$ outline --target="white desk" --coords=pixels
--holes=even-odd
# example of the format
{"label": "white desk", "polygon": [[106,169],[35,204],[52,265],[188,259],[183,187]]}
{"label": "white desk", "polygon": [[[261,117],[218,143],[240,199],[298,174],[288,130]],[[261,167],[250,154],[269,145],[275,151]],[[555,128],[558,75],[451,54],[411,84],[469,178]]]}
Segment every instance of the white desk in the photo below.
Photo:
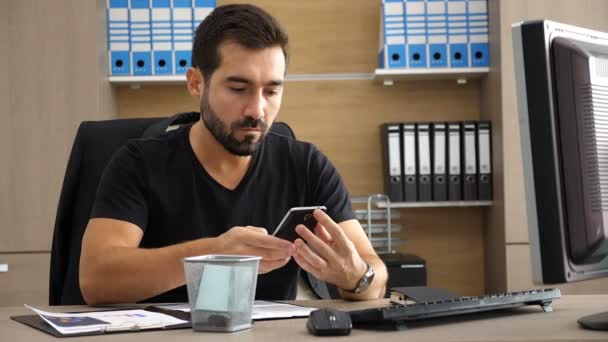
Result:
{"label": "white desk", "polygon": [[[572,295],[563,297],[553,303],[554,312],[544,313],[539,306],[532,306],[503,313],[495,313],[464,317],[432,320],[403,331],[382,332],[355,329],[349,337],[323,337],[322,341],[368,341],[386,342],[397,341],[401,342],[422,341],[608,341],[608,331],[591,331],[580,328],[575,320],[582,316],[608,310],[608,295]],[[219,341],[223,342],[308,341],[314,337],[306,331],[306,319],[292,319],[290,320],[262,321],[255,323],[252,329],[234,333],[196,333],[189,329],[118,334],[110,336],[75,337],[66,339],[65,342],[88,341],[118,342],[122,341],[171,342],[183,341],[210,342]],[[10,319],[10,316],[28,314],[32,313],[24,307],[0,307],[0,341],[60,341],[51,336]],[[327,301],[307,301],[302,303],[317,306],[330,306],[345,309],[357,309],[370,306],[379,306],[383,301],[361,302]],[[80,306],[51,307],[53,311],[91,310],[90,307]]]}

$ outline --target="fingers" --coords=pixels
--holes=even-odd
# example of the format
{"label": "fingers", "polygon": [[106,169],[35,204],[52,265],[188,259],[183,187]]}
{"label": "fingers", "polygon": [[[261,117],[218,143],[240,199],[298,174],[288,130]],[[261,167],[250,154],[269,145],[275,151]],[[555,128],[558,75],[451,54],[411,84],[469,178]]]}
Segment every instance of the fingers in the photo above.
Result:
{"label": "fingers", "polygon": [[294,250],[293,244],[289,241],[282,239],[278,238],[267,233],[266,229],[252,226],[248,226],[246,227],[242,227],[238,238],[244,243],[251,246],[262,247],[269,249],[276,249],[287,250],[293,252]]}
{"label": "fingers", "polygon": [[297,248],[295,255],[305,260],[309,264],[318,269],[323,269],[327,267],[327,262],[322,258],[311,250],[302,239],[296,239],[295,244]]}
{"label": "fingers", "polygon": [[[318,237],[311,231],[303,225],[299,224],[295,229],[302,239],[308,243],[318,254],[327,260],[333,260],[336,256],[336,254],[330,246]],[[299,245],[296,249],[300,249]],[[305,247],[309,248],[308,246]]]}
{"label": "fingers", "polygon": [[322,276],[320,270],[316,268],[311,264],[306,261],[303,257],[295,253],[294,258],[296,262],[302,269],[311,274],[316,278],[320,280],[324,280],[326,279],[322,279]]}
{"label": "fingers", "polygon": [[291,258],[284,258],[286,259],[276,260],[269,260],[271,261],[261,260],[259,268],[258,273],[261,274],[267,273],[284,266],[289,262]]}
{"label": "fingers", "polygon": [[335,222],[323,211],[318,209],[313,212],[313,215],[320,225],[325,228],[325,229],[331,237],[335,243],[341,246],[345,245],[345,244],[348,239],[344,233],[339,225]]}
{"label": "fingers", "polygon": [[271,249],[259,247],[246,246],[242,252],[244,254],[253,255],[262,257],[263,261],[273,261],[282,260],[291,257],[295,252],[295,248],[293,251],[281,249]]}
{"label": "fingers", "polygon": [[327,244],[332,245],[334,241],[330,234],[327,231],[321,224],[317,224],[314,230],[316,235]]}

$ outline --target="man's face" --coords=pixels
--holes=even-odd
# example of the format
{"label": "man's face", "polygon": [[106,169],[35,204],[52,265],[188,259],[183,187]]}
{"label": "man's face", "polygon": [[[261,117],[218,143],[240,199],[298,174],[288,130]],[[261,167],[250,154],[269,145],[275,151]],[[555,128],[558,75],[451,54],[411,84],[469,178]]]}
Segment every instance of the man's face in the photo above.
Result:
{"label": "man's face", "polygon": [[277,115],[281,104],[285,69],[285,60],[282,49],[278,46],[259,50],[251,50],[232,42],[225,42],[220,45],[221,64],[212,75],[210,80],[205,80],[203,93],[201,97],[200,108],[204,124],[214,137],[226,150],[235,155],[246,156],[253,154],[258,148]]}

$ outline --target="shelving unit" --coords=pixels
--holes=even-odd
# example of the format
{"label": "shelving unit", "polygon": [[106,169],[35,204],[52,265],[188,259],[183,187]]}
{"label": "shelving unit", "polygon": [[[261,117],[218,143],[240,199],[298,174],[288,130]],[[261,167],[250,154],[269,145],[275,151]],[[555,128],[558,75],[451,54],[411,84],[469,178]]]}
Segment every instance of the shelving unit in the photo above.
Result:
{"label": "shelving unit", "polygon": [[386,85],[391,85],[397,81],[412,81],[435,80],[455,80],[460,84],[466,83],[468,79],[479,79],[485,77],[489,72],[489,68],[485,67],[478,67],[476,68],[421,68],[417,69],[413,68],[403,69],[375,69],[373,76],[373,81],[379,83]]}
{"label": "shelving unit", "polygon": [[[429,201],[427,202],[391,202],[390,205],[391,208],[416,208],[439,207],[484,207],[493,205],[493,201]],[[378,208],[386,208],[386,202],[378,202],[376,204]]]}

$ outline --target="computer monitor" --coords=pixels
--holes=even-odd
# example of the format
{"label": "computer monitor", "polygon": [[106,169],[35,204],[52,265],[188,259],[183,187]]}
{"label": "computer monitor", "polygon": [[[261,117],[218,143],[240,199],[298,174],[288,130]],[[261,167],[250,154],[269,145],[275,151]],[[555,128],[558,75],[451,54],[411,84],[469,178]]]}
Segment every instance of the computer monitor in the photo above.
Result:
{"label": "computer monitor", "polygon": [[[514,24],[512,28],[521,139],[533,276],[536,284],[555,284],[578,281],[608,276],[608,34],[550,21],[527,21]],[[608,312],[579,319],[583,327],[608,329]]]}

